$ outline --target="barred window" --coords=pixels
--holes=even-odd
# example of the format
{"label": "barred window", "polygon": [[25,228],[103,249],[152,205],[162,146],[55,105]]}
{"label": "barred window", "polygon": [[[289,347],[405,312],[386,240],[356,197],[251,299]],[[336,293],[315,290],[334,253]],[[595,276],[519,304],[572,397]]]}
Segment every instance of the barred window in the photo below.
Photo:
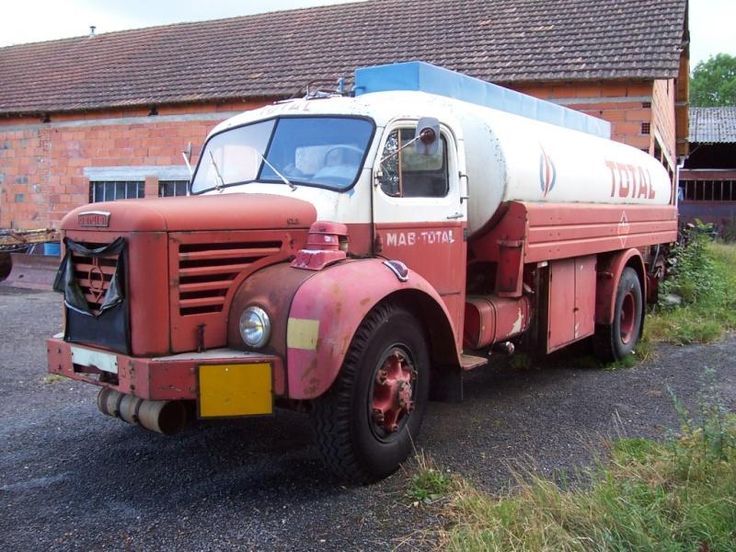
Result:
{"label": "barred window", "polygon": [[142,181],[90,181],[89,198],[90,202],[97,202],[136,198],[143,198],[145,194],[145,183]]}
{"label": "barred window", "polygon": [[188,187],[188,181],[184,180],[163,180],[159,182],[159,197],[186,196]]}
{"label": "barred window", "polygon": [[729,202],[736,201],[736,180],[685,180],[680,182],[680,187],[683,191],[684,201],[706,201]]}

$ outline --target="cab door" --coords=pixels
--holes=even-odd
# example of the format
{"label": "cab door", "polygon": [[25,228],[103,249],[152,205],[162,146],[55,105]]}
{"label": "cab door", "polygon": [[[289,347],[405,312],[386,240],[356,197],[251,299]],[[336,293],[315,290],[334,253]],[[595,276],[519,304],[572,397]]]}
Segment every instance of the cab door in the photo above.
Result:
{"label": "cab door", "polygon": [[439,146],[434,154],[426,154],[411,141],[415,138],[417,121],[398,121],[386,128],[379,149],[379,155],[374,170],[373,193],[373,217],[376,255],[403,262],[409,269],[424,277],[437,291],[444,301],[452,318],[456,338],[460,346],[463,310],[465,301],[467,201],[461,188],[465,181],[460,140],[445,125],[440,125]]}

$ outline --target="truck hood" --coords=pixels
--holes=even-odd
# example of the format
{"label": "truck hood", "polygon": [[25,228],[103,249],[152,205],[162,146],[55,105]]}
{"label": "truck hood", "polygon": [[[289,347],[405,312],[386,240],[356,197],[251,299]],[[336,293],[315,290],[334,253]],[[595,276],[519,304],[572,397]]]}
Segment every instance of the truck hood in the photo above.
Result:
{"label": "truck hood", "polygon": [[61,222],[61,230],[85,230],[119,232],[238,230],[291,228],[307,228],[317,219],[316,208],[309,202],[277,195],[261,194],[224,194],[216,195],[125,200],[96,203],[77,208],[66,215]]}

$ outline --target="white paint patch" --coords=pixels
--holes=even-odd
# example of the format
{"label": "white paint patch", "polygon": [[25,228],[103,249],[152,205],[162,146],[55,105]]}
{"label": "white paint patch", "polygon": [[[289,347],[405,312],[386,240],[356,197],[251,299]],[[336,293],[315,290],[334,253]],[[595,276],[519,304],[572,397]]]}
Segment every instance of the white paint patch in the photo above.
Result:
{"label": "white paint patch", "polygon": [[71,346],[72,362],[77,365],[96,368],[99,370],[116,374],[118,373],[118,367],[117,356],[113,354],[88,349],[76,346]]}
{"label": "white paint patch", "polygon": [[522,309],[519,309],[517,317],[512,327],[512,335],[520,333],[522,329],[523,325],[523,313]]}

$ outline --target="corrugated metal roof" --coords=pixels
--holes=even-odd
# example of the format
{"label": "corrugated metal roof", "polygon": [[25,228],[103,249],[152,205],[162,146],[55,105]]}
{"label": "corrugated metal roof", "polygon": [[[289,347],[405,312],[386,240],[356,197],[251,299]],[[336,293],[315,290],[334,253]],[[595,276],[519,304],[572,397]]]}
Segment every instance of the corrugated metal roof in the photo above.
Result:
{"label": "corrugated metal roof", "polygon": [[0,114],[34,113],[259,97],[288,97],[301,93],[308,81],[350,76],[356,67],[400,61],[422,60],[489,81],[501,83],[562,80],[675,78],[678,72],[687,0],[372,0],[361,2],[254,15],[220,20],[170,25],[0,48]]}
{"label": "corrugated metal roof", "polygon": [[694,107],[689,109],[689,116],[690,120],[689,127],[690,134],[689,139],[689,143],[736,143],[736,107]]}

